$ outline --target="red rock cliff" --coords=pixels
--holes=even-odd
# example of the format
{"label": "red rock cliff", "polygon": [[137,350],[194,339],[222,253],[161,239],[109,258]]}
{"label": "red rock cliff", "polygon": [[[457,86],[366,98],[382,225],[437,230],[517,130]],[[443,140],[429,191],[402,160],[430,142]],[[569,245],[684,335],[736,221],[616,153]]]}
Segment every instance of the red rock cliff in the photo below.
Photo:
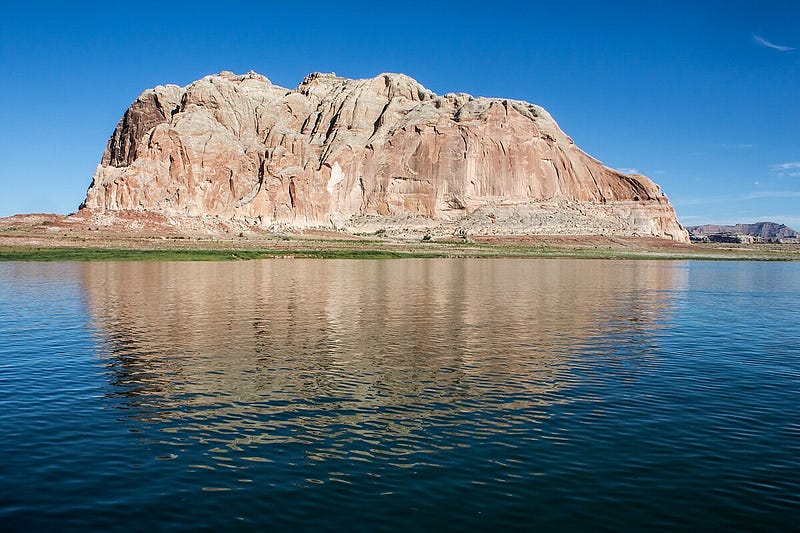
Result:
{"label": "red rock cliff", "polygon": [[467,225],[472,231],[494,233],[644,235],[689,241],[662,190],[644,175],[628,175],[606,167],[580,150],[542,107],[519,101],[454,94],[437,96],[406,75],[382,74],[372,79],[350,80],[327,74],[310,74],[294,91],[277,86],[259,74],[235,75],[224,71],[181,88],[170,84],[146,91],[132,104],[114,130],[82,207],[102,211],[129,210],[153,211],[170,216],[220,216],[262,226],[327,226],[347,229],[371,219],[391,224],[413,223]]}

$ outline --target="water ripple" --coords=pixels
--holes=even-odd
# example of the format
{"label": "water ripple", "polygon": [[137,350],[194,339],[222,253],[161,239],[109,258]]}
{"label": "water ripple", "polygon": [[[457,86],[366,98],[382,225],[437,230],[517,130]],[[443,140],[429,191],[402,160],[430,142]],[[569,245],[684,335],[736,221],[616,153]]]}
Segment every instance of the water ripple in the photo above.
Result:
{"label": "water ripple", "polygon": [[789,529],[800,507],[800,427],[794,415],[800,386],[800,305],[800,268],[795,264],[696,263],[542,260],[283,261],[191,263],[0,264],[0,452],[0,519],[9,529],[130,529],[130,525],[168,529],[226,528],[471,529]]}

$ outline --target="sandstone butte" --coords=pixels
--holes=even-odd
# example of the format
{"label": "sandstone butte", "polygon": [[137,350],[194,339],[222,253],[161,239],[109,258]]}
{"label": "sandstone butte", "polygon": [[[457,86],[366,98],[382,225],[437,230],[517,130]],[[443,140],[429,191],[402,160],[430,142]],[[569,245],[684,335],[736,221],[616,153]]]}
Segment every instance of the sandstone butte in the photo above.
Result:
{"label": "sandstone butte", "polygon": [[382,74],[370,79],[353,80],[322,73],[309,74],[294,91],[272,84],[266,77],[252,72],[241,76],[223,71],[182,87],[167,85],[144,91],[128,109],[112,134],[79,214],[96,218],[135,213],[158,214],[178,225],[188,220],[225,221],[266,229],[332,228],[352,232],[374,230],[424,232],[429,234],[650,236],[688,243],[688,235],[660,187],[645,176],[614,171],[580,150],[543,108],[525,102],[498,98],[476,98],[466,94],[437,95],[403,74]]}

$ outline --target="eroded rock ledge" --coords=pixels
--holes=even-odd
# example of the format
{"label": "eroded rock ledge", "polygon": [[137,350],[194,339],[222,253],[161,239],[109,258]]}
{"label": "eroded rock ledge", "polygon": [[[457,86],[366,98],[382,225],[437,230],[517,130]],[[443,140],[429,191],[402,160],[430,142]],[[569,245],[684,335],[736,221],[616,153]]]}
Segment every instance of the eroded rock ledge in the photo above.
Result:
{"label": "eroded rock ledge", "polygon": [[182,87],[167,85],[147,90],[128,108],[108,143],[82,207],[84,213],[153,212],[167,216],[227,219],[263,228],[329,227],[354,231],[375,227],[437,228],[478,234],[639,235],[689,241],[661,189],[644,175],[628,175],[606,167],[580,150],[543,108],[521,101],[456,94],[437,95],[403,74],[382,74],[371,79],[353,80],[320,73],[309,74],[294,91],[274,85],[266,77],[252,72],[244,75],[223,72]]}

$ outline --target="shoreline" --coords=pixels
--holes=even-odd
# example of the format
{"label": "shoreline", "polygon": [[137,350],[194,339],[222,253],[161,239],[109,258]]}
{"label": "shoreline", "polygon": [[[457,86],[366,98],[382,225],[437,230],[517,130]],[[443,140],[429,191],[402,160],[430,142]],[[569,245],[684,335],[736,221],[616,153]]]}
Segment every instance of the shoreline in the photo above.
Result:
{"label": "shoreline", "polygon": [[705,244],[677,245],[667,242],[610,241],[599,245],[577,237],[566,243],[564,237],[554,241],[542,236],[540,244],[523,244],[506,241],[499,243],[463,242],[414,242],[391,240],[356,241],[329,239],[283,238],[268,242],[262,240],[245,242],[216,240],[183,242],[170,240],[117,239],[108,245],[98,246],[97,242],[80,245],[73,243],[56,241],[34,244],[9,244],[0,233],[0,261],[202,261],[250,260],[280,258],[354,259],[453,258],[555,258],[602,259],[741,261],[800,261],[800,245],[755,245],[721,246]]}
{"label": "shoreline", "polygon": [[421,258],[543,258],[787,261],[800,261],[800,244],[752,244],[684,243],[649,237],[607,237],[592,235],[505,235],[436,236],[414,234],[392,235],[379,231],[368,234],[357,234],[320,229],[281,233],[241,230],[237,228],[210,231],[206,229],[180,230],[157,224],[141,224],[141,220],[120,220],[113,225],[99,226],[91,221],[62,215],[32,214],[0,218],[0,261],[197,261],[244,260],[274,258],[372,259]]}

